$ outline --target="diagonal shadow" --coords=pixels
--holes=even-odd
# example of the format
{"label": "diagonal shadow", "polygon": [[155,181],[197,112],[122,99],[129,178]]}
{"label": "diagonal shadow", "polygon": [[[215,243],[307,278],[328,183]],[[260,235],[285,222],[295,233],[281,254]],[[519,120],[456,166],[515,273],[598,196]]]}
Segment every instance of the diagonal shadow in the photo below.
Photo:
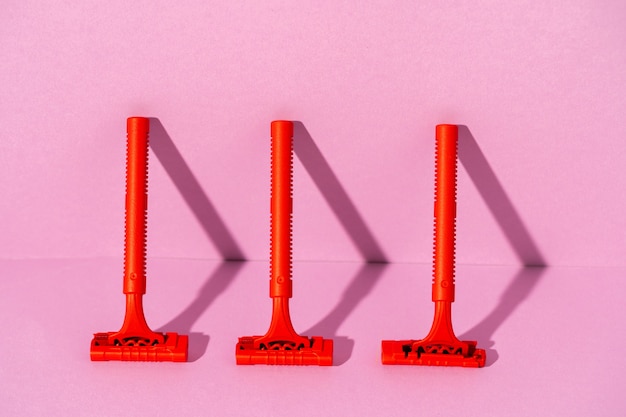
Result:
{"label": "diagonal shadow", "polygon": [[[515,275],[503,293],[496,307],[479,323],[463,334],[460,338],[474,340],[489,340],[489,348],[495,344],[491,339],[497,330],[532,292],[538,282],[545,271],[547,265],[545,260],[518,213],[495,174],[467,126],[459,125],[459,158],[464,167],[523,266]],[[497,351],[488,348],[487,366],[493,364],[498,358]]]}
{"label": "diagonal shadow", "polygon": [[546,267],[522,267],[516,274],[502,294],[498,303],[494,309],[484,318],[480,322],[460,336],[459,338],[465,340],[479,340],[487,342],[485,346],[488,353],[486,367],[492,364],[499,358],[496,350],[492,349],[495,343],[492,338],[497,329],[506,321],[524,300],[527,299],[545,271]]}
{"label": "diagonal shadow", "polygon": [[513,248],[521,263],[525,266],[535,266],[539,267],[546,266],[546,262],[519,215],[467,126],[459,125],[459,159],[506,237]]}
{"label": "diagonal shadow", "polygon": [[334,364],[338,366],[346,362],[350,357],[354,345],[354,341],[346,337],[337,335],[339,327],[349,316],[366,296],[369,295],[387,267],[388,263],[364,263],[344,291],[342,298],[336,306],[320,321],[304,333],[310,335],[330,335],[334,342]]}
{"label": "diagonal shadow", "polygon": [[195,323],[208,308],[230,285],[244,264],[238,261],[245,261],[244,253],[227,227],[175,145],[171,138],[158,118],[150,118],[150,146],[183,198],[224,260],[209,276],[202,286],[195,298],[186,308],[161,328],[182,333],[189,333],[189,362],[195,361],[200,358],[206,351],[210,337],[201,333],[191,333],[192,328]]}
{"label": "diagonal shadow", "polygon": [[314,334],[331,335],[335,346],[334,361],[335,365],[340,365],[346,362],[350,357],[355,342],[347,337],[337,336],[336,334],[341,325],[371,291],[382,275],[387,265],[387,257],[370,230],[364,220],[302,122],[294,120],[294,151],[320,192],[363,258],[365,262],[346,288],[340,301],[323,319],[308,330],[302,334]]}
{"label": "diagonal shadow", "polygon": [[227,227],[203,189],[158,118],[150,118],[150,146],[185,201],[224,260],[231,261],[246,261],[242,250]]}
{"label": "diagonal shadow", "polygon": [[181,312],[177,316],[167,323],[163,325],[159,331],[174,331],[183,334],[190,334],[189,355],[189,361],[192,362],[200,358],[206,350],[208,343],[208,336],[196,333],[191,333],[192,328],[195,323],[215,300],[226,290],[244,265],[244,262],[236,261],[222,261],[206,280],[196,295],[195,299]]}
{"label": "diagonal shadow", "polygon": [[387,257],[367,226],[363,218],[339,181],[328,163],[317,146],[303,123],[299,121],[294,121],[294,151],[317,187],[349,236],[365,261],[383,263],[388,262]]}

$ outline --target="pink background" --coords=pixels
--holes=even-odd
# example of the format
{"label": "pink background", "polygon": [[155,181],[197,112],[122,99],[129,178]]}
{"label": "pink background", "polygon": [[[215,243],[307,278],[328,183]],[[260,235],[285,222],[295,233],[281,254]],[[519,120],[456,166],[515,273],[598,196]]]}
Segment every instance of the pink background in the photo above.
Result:
{"label": "pink background", "polygon": [[[131,412],[181,406],[179,415],[235,415],[260,409],[260,415],[277,415],[272,389],[258,398],[242,390],[238,380],[295,384],[306,377],[309,391],[328,384],[336,388],[322,396],[326,408],[314,409],[315,395],[305,395],[306,415],[336,411],[365,415],[450,412],[472,415],[531,414],[544,404],[548,415],[589,415],[600,401],[605,415],[624,415],[624,406],[615,398],[626,382],[614,369],[626,366],[620,352],[607,361],[603,348],[626,343],[620,297],[626,266],[626,173],[626,4],[622,1],[517,2],[317,1],[313,2],[5,1],[0,16],[0,231],[1,314],[9,341],[1,344],[2,401],[14,415],[36,415],[56,409],[59,415],[123,415],[129,392],[120,380],[137,384],[166,375],[174,388],[146,387]],[[334,370],[235,368],[233,351],[236,337],[264,331],[266,300],[269,193],[269,123],[275,119],[296,120],[294,191],[294,258],[302,276],[338,278],[334,285],[300,278],[293,290],[301,296],[300,328],[316,330],[325,337],[342,336],[354,341],[353,354]],[[150,161],[149,258],[155,275],[162,262],[181,288],[148,277],[154,326],[184,332],[198,332],[196,362],[185,365],[92,364],[86,359],[91,332],[114,330],[122,318],[121,271],[124,207],[125,119],[132,115],[153,117]],[[384,368],[377,363],[381,338],[418,338],[427,331],[431,306],[428,287],[432,245],[434,126],[439,123],[460,124],[457,261],[478,280],[457,292],[458,307],[459,333],[476,338],[484,346],[495,340],[499,359],[480,372]],[[441,409],[436,392],[405,400],[428,384],[437,392],[452,384],[465,391],[463,403]],[[262,261],[242,264],[243,272],[210,274],[223,258]],[[385,273],[358,273],[362,261],[392,261]],[[203,301],[195,319],[169,321],[193,305],[194,296]],[[284,412],[293,416],[299,405],[297,391],[289,391]],[[346,305],[337,304],[340,318],[323,322],[345,289]],[[47,347],[14,348],[24,341],[43,338]],[[415,278],[425,288],[397,292]],[[557,313],[561,331],[544,330]],[[248,315],[224,320],[243,304]],[[93,396],[111,388],[110,404]],[[519,265],[550,265],[540,272]],[[177,299],[163,311],[169,294]],[[580,343],[590,337],[597,349]],[[55,408],[58,402],[77,406]]]}
{"label": "pink background", "polygon": [[[353,242],[327,201],[329,193],[336,210],[350,216],[349,201],[387,260],[401,262],[429,262],[431,253],[434,125],[442,122],[466,125],[516,213],[549,265],[626,266],[625,142],[626,76],[626,7],[623,2],[457,2],[314,2],[171,2],[33,2],[5,1],[1,18],[0,178],[2,230],[0,252],[4,258],[58,258],[118,256],[123,229],[125,118],[132,115],[157,117],[207,199],[194,201],[200,215],[209,224],[219,215],[246,259],[267,259],[270,120],[280,118],[302,121],[321,156],[308,158],[314,173],[307,173],[299,157],[295,164],[295,259],[356,261],[373,255]],[[150,252],[154,257],[222,258],[213,237],[207,235],[164,169],[182,170],[175,160],[166,168],[152,155],[150,186]],[[517,256],[465,168],[459,173],[459,262],[495,264],[518,263]],[[330,185],[320,191],[313,181],[328,174],[318,161],[323,160],[346,196],[341,199]],[[512,219],[506,209],[501,218],[505,224]]]}

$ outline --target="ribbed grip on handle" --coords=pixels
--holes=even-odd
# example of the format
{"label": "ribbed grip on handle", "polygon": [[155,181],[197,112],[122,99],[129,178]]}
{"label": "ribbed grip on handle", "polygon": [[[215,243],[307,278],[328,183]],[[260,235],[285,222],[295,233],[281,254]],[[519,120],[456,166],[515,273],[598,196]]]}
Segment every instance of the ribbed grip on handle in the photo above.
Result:
{"label": "ribbed grip on handle", "polygon": [[454,302],[455,258],[455,233],[456,211],[456,185],[458,129],[457,125],[436,125],[436,167],[434,221],[435,226],[434,237],[434,255],[432,301],[441,301]]}
{"label": "ribbed grip on handle", "polygon": [[271,229],[270,256],[270,297],[292,297],[291,262],[292,249],[291,244],[292,224],[292,165],[293,123],[289,121],[273,121],[271,125]]}
{"label": "ribbed grip on handle", "polygon": [[141,117],[132,117],[127,119],[127,139],[126,194],[125,240],[124,269],[124,294],[146,294],[146,275],[147,189],[148,149],[149,119]]}

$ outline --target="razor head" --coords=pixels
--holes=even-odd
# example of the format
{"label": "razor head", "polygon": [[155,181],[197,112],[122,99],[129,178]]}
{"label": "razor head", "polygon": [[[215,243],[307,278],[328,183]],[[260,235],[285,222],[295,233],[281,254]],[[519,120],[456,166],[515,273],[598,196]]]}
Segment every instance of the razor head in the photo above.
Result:
{"label": "razor head", "polygon": [[418,340],[407,340],[395,341],[387,340],[382,342],[382,363],[389,365],[410,365],[441,366],[484,367],[486,359],[486,354],[485,350],[476,348],[477,341],[464,341],[460,343],[465,345],[466,349],[462,349],[457,346],[451,346],[447,344],[423,344]]}
{"label": "razor head", "polygon": [[254,343],[264,336],[253,336],[251,337],[240,337],[236,347],[236,363],[239,365],[252,365],[256,364],[273,365],[308,365],[331,366],[333,359],[333,340],[320,337],[313,337],[309,338],[310,346],[295,346],[289,342],[279,341],[267,344],[260,344]]}
{"label": "razor head", "polygon": [[92,361],[139,361],[160,362],[164,361],[179,362],[186,362],[188,355],[188,336],[175,333],[164,333],[164,343],[158,343],[148,344],[141,338],[128,338],[121,341],[116,340],[113,344],[109,340],[109,336],[116,332],[109,332],[107,333],[96,333],[91,343],[90,356]]}

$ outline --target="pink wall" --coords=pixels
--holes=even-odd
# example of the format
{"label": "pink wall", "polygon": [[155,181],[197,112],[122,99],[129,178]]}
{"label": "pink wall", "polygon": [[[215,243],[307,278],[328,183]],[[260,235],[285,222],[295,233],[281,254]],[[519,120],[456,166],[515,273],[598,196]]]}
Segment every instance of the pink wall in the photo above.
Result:
{"label": "pink wall", "polygon": [[0,17],[0,258],[121,256],[123,237],[125,118],[131,115],[155,116],[150,169],[149,256],[156,257],[213,258],[224,256],[266,259],[268,255],[269,122],[277,118],[297,120],[295,172],[294,257],[300,260],[353,260],[382,258],[399,262],[431,262],[434,126],[441,122],[462,124],[459,182],[458,262],[479,264],[546,263],[553,265],[626,265],[626,196],[625,192],[626,138],[626,7],[622,1],[520,2],[461,1],[445,7],[441,2],[307,2],[297,6],[288,1],[240,2],[188,1],[184,7],[174,2],[41,2],[9,0]]}

